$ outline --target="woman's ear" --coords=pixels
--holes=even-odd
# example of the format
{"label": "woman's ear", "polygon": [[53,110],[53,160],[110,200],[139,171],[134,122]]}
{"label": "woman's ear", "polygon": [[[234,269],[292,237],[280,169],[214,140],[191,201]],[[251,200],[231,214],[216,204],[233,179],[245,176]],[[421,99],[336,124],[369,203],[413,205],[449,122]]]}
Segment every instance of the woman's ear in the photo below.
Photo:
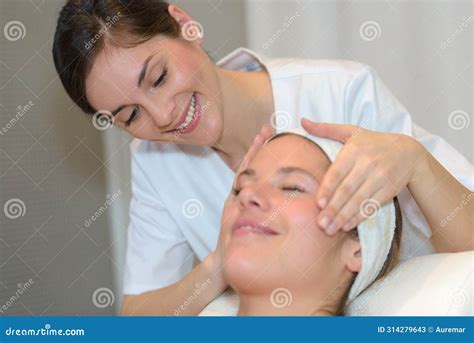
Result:
{"label": "woman's ear", "polygon": [[180,24],[180,26],[184,25],[187,22],[192,20],[192,17],[188,14],[182,9],[181,8],[171,4],[168,7],[168,11],[171,16]]}
{"label": "woman's ear", "polygon": [[360,272],[362,260],[360,243],[358,237],[349,233],[348,233],[343,244],[341,252],[342,256],[341,257],[347,268],[351,272]]}
{"label": "woman's ear", "polygon": [[202,39],[203,30],[201,24],[193,20],[193,18],[189,14],[179,7],[171,4],[168,7],[168,12],[176,21],[180,25],[181,31],[181,36],[185,35],[184,38],[189,41],[194,41],[202,45],[203,37]]}

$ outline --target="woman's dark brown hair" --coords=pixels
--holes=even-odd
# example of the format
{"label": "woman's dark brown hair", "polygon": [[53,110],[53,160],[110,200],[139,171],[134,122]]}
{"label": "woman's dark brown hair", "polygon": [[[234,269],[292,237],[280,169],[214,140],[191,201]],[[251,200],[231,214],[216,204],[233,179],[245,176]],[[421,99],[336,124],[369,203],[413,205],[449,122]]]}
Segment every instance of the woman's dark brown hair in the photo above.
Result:
{"label": "woman's dark brown hair", "polygon": [[180,37],[180,26],[168,12],[168,3],[161,0],[68,0],[59,14],[52,50],[55,66],[60,79],[66,91],[70,97],[85,113],[93,114],[97,111],[90,105],[86,97],[85,81],[99,52],[103,50],[106,43],[120,47],[133,47],[149,40],[159,34],[173,38]]}

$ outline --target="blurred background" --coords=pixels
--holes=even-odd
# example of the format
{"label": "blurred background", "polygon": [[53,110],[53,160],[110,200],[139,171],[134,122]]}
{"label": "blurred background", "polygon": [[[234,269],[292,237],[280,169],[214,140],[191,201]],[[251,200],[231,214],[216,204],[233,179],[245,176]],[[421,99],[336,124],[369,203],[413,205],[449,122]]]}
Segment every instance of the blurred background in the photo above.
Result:
{"label": "blurred background", "polygon": [[[110,315],[118,313],[120,306],[130,191],[129,136],[113,127],[101,131],[68,99],[56,74],[51,54],[51,47],[57,16],[64,0],[0,0],[0,150],[0,315]],[[238,47],[247,47],[270,57],[330,58],[355,60],[373,66],[394,94],[408,110],[416,123],[445,139],[473,163],[474,153],[472,117],[473,81],[473,2],[460,0],[405,1],[227,0],[180,0],[172,2],[188,11],[204,28],[204,47],[215,61]]]}

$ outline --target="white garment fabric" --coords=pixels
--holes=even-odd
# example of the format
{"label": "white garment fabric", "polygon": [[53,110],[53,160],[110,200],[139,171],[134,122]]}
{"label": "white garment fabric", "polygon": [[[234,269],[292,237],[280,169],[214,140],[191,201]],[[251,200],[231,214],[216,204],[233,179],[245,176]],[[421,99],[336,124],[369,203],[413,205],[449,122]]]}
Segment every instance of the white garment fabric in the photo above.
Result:
{"label": "white garment fabric", "polygon": [[[171,285],[179,280],[193,268],[194,255],[201,261],[216,248],[220,227],[220,220],[224,202],[230,191],[234,174],[212,148],[167,144],[136,139],[131,144],[132,174],[132,189],[124,281],[124,294],[137,294]],[[299,126],[301,117],[306,117],[313,121],[351,124],[378,131],[402,133],[416,137],[461,183],[470,189],[474,190],[473,169],[468,160],[442,139],[414,125],[408,112],[391,93],[371,67],[353,61],[337,60],[271,59],[256,54],[250,50],[240,47],[216,64],[222,68],[246,71],[266,68],[270,75],[274,100],[276,131],[281,132]],[[425,219],[408,190],[404,189],[399,196],[404,223],[401,251],[402,259],[433,253],[434,249],[429,240],[431,232]]]}
{"label": "white garment fabric", "polygon": [[[382,206],[374,202],[369,201],[361,211],[365,213],[366,219],[361,223],[357,227],[362,259],[361,268],[356,277],[352,285],[346,302],[349,304],[373,282],[380,273],[386,260],[390,250],[395,231],[396,221],[395,206],[392,200]],[[307,138],[320,147],[330,161],[334,162],[343,146],[343,144],[337,141],[311,135],[302,128],[298,127],[293,129],[285,130],[285,133],[289,133]],[[270,140],[278,136],[271,137]],[[370,209],[375,212],[369,212]]]}
{"label": "white garment fabric", "polygon": [[[400,263],[386,276],[378,280],[346,307],[344,315],[351,316],[474,316],[474,300],[471,296],[474,292],[473,272],[474,254],[473,250],[468,252],[435,254],[417,257]],[[232,288],[228,289],[216,298],[205,307],[199,316],[237,316],[240,302],[239,296]]]}

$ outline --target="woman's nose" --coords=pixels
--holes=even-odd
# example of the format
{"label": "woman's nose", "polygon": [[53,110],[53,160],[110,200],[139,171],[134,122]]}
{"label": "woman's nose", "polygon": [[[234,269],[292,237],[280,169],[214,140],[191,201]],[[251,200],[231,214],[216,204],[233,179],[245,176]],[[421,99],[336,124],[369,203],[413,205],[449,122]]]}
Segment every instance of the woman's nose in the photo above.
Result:
{"label": "woman's nose", "polygon": [[157,103],[156,101],[152,101],[147,104],[147,110],[150,116],[157,127],[163,130],[169,130],[173,129],[172,125],[177,122],[177,118],[175,118],[175,114],[176,104],[173,100],[169,100],[169,101]]}
{"label": "woman's nose", "polygon": [[264,211],[268,210],[269,204],[267,199],[267,195],[263,187],[259,187],[255,185],[251,187],[246,187],[241,190],[239,196],[240,205],[242,209],[258,209]]}

